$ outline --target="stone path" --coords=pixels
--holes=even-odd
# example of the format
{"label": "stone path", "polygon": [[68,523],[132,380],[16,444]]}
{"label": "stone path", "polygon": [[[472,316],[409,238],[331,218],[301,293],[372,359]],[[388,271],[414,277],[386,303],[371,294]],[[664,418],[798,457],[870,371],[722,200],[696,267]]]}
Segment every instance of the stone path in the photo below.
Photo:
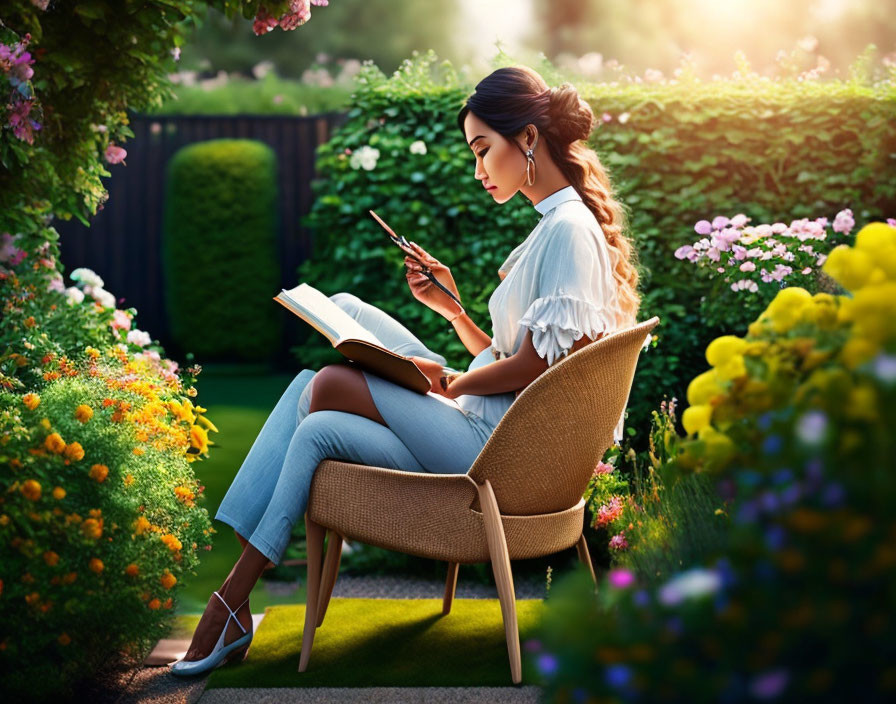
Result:
{"label": "stone path", "polygon": [[[171,676],[165,663],[181,657],[189,645],[189,640],[164,640],[158,645],[147,661],[160,664],[122,674],[107,700],[95,704],[232,704],[240,703],[263,704],[295,703],[300,704],[410,703],[437,702],[473,704],[538,703],[542,688],[535,686],[482,687],[398,688],[380,687],[372,688],[216,689],[205,692],[206,678],[188,679]],[[333,596],[349,598],[442,598],[444,591],[444,581],[390,576],[362,576],[340,575],[334,586]],[[518,599],[544,598],[545,594],[545,579],[541,574],[533,577],[514,579],[515,592]],[[495,586],[458,582],[455,598],[497,598]],[[256,630],[264,614],[253,615]]]}

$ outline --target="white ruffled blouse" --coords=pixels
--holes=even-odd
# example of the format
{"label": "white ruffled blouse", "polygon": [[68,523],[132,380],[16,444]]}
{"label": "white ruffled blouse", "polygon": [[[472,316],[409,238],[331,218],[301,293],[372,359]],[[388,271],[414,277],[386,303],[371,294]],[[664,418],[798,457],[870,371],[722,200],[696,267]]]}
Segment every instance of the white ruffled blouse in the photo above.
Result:
{"label": "white ruffled blouse", "polygon": [[[549,365],[566,356],[574,342],[586,334],[591,338],[636,324],[635,319],[621,311],[613,274],[615,255],[609,248],[599,224],[576,190],[569,185],[533,205],[543,217],[525,240],[512,251],[498,270],[507,274],[488,300],[493,332],[492,344],[471,361],[468,371],[516,353],[528,330],[532,331],[533,346]],[[456,398],[461,408],[477,415],[494,428],[517,396],[513,392],[489,395],[463,395]],[[614,442],[622,442],[624,411],[614,431]]]}

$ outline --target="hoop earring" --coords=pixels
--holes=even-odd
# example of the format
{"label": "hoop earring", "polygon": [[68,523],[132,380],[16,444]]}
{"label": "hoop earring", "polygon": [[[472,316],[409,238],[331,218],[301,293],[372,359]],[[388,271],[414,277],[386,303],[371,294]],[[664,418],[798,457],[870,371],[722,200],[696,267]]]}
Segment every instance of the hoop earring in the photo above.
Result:
{"label": "hoop earring", "polygon": [[[526,176],[527,184],[530,186],[534,185],[535,163],[532,154],[532,149],[529,149],[526,154],[527,159],[526,170]],[[530,176],[530,166],[532,172]]]}

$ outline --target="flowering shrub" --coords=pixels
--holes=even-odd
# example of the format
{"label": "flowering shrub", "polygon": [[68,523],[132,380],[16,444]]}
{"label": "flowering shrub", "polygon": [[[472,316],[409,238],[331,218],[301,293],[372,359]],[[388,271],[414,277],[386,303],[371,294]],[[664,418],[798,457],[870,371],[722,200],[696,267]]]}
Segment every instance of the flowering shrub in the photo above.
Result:
{"label": "flowering shrub", "polygon": [[[806,286],[813,293],[825,287],[830,288],[829,279],[820,271],[832,247],[848,242],[847,237],[856,225],[851,209],[845,209],[838,213],[831,224],[827,217],[794,219],[789,226],[782,222],[749,226],[750,218],[741,213],[733,217],[717,216],[712,221],[700,220],[693,229],[702,237],[693,243],[679,247],[674,254],[677,259],[686,260],[709,272],[711,291],[701,300],[701,315],[710,326],[726,329],[739,329],[744,327],[764,309],[781,287],[797,285]],[[827,230],[829,223],[833,231],[833,236]]]}
{"label": "flowering shrub", "polygon": [[[797,287],[783,288],[742,338],[727,335],[712,342],[705,353],[713,368],[691,381],[683,423],[688,435],[672,438],[673,449],[656,456],[658,470],[674,488],[698,477],[713,482],[721,511],[704,511],[703,523],[685,529],[666,547],[682,558],[682,547],[713,522],[725,522],[724,539],[683,558],[679,573],[652,580],[651,575],[619,566],[608,574],[595,602],[583,574],[554,587],[553,603],[538,641],[527,644],[527,652],[537,653],[548,682],[548,695],[582,701],[591,694],[612,701],[803,701],[888,701],[896,689],[890,621],[896,559],[892,510],[896,486],[890,467],[895,449],[892,432],[896,416],[896,227],[877,222],[861,229],[853,246],[841,245],[830,252],[823,269],[849,292],[843,295],[814,294]],[[586,644],[573,638],[572,633],[589,633]],[[585,600],[586,609],[571,606]]]}
{"label": "flowering shrub", "polygon": [[180,581],[196,567],[199,550],[210,547],[211,526],[206,510],[196,504],[202,490],[189,467],[191,462],[208,455],[213,424],[193,401],[198,365],[179,373],[177,363],[164,358],[145,332],[133,327],[134,312],[116,309],[114,295],[104,289],[102,279],[89,269],[76,269],[71,275],[73,285],[66,288],[56,266],[57,247],[51,234],[36,248],[37,237],[8,237],[0,254],[0,279],[5,295],[0,341],[0,537],[0,651],[6,691],[32,697],[60,693],[78,679],[126,653],[137,658],[166,632]]}

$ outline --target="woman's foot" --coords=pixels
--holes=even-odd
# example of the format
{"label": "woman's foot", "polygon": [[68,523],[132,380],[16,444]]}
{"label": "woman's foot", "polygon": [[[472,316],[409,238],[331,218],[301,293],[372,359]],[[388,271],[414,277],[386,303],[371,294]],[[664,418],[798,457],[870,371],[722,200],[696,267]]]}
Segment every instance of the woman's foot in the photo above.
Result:
{"label": "woman's foot", "polygon": [[[195,661],[206,657],[211,653],[217,642],[225,623],[228,619],[229,613],[227,608],[218,597],[213,594],[210,598],[205,610],[195,630],[190,647],[182,660],[187,661]],[[228,645],[252,631],[252,617],[249,602],[247,602],[235,611],[237,619],[245,630],[245,632],[231,619],[227,626],[227,631],[224,638],[224,646]]]}

